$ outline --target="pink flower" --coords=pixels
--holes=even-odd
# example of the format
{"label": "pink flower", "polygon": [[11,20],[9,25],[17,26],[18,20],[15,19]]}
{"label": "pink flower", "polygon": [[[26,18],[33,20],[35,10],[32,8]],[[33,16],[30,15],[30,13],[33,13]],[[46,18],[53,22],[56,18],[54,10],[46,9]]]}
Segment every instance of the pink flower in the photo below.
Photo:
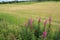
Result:
{"label": "pink flower", "polygon": [[31,19],[29,19],[29,25],[32,26],[33,24],[33,20]]}
{"label": "pink flower", "polygon": [[46,26],[47,22],[47,20],[45,20],[44,23],[44,28]]}
{"label": "pink flower", "polygon": [[47,34],[48,33],[44,31],[43,34],[44,39],[45,38]]}

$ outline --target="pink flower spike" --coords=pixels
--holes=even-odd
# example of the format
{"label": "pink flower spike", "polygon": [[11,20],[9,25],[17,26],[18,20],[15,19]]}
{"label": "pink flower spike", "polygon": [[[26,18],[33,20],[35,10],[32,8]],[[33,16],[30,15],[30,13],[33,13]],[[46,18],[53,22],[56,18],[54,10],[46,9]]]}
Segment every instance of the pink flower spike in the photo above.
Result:
{"label": "pink flower spike", "polygon": [[32,18],[31,20],[30,18],[29,21],[30,26],[32,26],[33,22]]}
{"label": "pink flower spike", "polygon": [[47,22],[47,20],[44,21],[44,26],[46,26]]}
{"label": "pink flower spike", "polygon": [[43,34],[44,39],[45,38],[47,34],[48,33],[44,31]]}

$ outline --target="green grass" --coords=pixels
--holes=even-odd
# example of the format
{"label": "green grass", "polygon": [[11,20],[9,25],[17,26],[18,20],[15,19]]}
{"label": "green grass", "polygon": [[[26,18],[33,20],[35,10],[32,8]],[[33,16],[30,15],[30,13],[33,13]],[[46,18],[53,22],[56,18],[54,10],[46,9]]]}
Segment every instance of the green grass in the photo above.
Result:
{"label": "green grass", "polygon": [[[40,3],[36,3],[32,4],[34,3],[28,5],[26,4],[27,5],[23,4],[24,5],[18,4],[19,5],[15,4],[4,4],[0,5],[0,13],[5,13],[14,15],[19,17],[26,18],[34,18],[35,19],[41,17],[44,19],[45,19],[50,16],[52,16],[54,22],[55,19],[55,21],[59,21],[60,19],[60,2],[42,2]],[[3,11],[3,9],[4,9],[4,10]]]}
{"label": "green grass", "polygon": [[[60,26],[60,2],[24,2],[24,3],[10,4],[0,4],[0,17],[6,19],[10,24],[14,24],[17,25],[22,24],[30,18],[35,19],[33,20],[37,20],[40,16],[42,19],[42,23],[43,21],[43,20],[47,19],[50,15],[52,18],[52,25],[55,25]],[[27,6],[27,4],[28,4],[28,5]]]}
{"label": "green grass", "polygon": [[25,23],[23,22],[27,20],[24,18],[19,18],[15,16],[8,14],[6,14],[2,13],[1,15],[0,13],[0,18],[6,21],[6,22],[10,22],[8,23],[18,25],[23,23]]}
{"label": "green grass", "polygon": [[[44,20],[48,19],[50,15],[52,18],[52,26],[51,24],[53,32],[58,30],[58,28],[60,25],[60,2],[38,2],[40,3],[34,2],[31,3],[29,2],[25,3],[21,3],[13,4],[0,4],[0,18],[4,20],[0,21],[0,25],[1,31],[0,29],[1,32],[0,37],[3,37],[1,38],[0,39],[3,40],[4,40],[5,37],[3,33],[5,33],[6,36],[8,33],[8,36],[10,37],[5,36],[7,37],[5,38],[10,38],[11,35],[13,34],[18,37],[19,34],[17,33],[19,33],[21,28],[20,29],[21,25],[23,26],[25,22],[27,22],[28,19],[31,18],[34,20],[35,20],[35,24],[37,25],[37,22],[38,18],[42,17],[41,18],[41,25],[42,27],[40,28],[43,28],[43,24]],[[7,26],[2,27],[2,25],[6,25],[7,22]],[[27,6],[27,4],[28,4],[28,5]],[[48,24],[47,25],[48,27]],[[6,30],[6,28],[7,28],[7,29]],[[10,33],[11,33],[11,34],[10,35]],[[7,34],[6,34],[6,33],[7,33]]]}
{"label": "green grass", "polygon": [[[42,19],[42,23],[43,21],[43,20],[47,19],[50,15],[52,18],[52,25],[55,25],[60,26],[60,2],[24,2],[24,3],[10,4],[0,4],[0,17],[4,18],[5,19],[11,24],[13,24],[17,25],[22,24],[30,18],[35,19],[33,20],[37,20],[40,16]],[[27,4],[28,4],[28,5],[27,6]]]}

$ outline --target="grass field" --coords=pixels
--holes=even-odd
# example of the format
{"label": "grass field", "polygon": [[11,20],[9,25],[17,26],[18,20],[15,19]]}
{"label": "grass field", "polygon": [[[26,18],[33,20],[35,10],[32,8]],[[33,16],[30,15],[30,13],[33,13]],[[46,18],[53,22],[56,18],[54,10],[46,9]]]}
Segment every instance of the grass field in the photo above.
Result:
{"label": "grass field", "polygon": [[25,19],[30,18],[36,19],[40,17],[43,19],[48,18],[50,15],[52,17],[54,25],[55,24],[60,24],[60,2],[42,2],[40,3],[32,3],[28,5],[26,4],[20,5],[22,4],[2,4],[4,5],[0,4],[0,14],[3,13],[5,13],[13,15],[20,18],[27,18]]}
{"label": "grass field", "polygon": [[[0,4],[0,18],[6,19],[7,22],[9,22],[11,25],[17,25],[15,26],[14,29],[12,28],[12,26],[8,28],[11,29],[11,28],[16,31],[15,29],[16,29],[16,26],[18,26],[18,25],[22,24],[25,22],[30,18],[34,19],[34,20],[38,20],[38,18],[40,18],[41,17],[42,20],[42,23],[45,19],[48,19],[50,15],[52,17],[52,30],[54,28],[56,29],[58,27],[60,26],[60,2],[34,2],[34,3],[28,3],[28,4],[24,3],[23,4],[22,3],[20,4],[20,3],[17,3],[17,4]],[[19,27],[18,27],[19,28]],[[19,30],[19,29],[18,30]]]}

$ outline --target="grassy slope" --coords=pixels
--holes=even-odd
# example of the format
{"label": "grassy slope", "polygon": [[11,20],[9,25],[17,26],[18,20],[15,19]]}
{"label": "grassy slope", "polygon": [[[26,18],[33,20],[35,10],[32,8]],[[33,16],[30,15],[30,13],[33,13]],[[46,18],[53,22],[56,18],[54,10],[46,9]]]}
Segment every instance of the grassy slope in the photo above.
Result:
{"label": "grassy slope", "polygon": [[[31,3],[25,4],[24,2],[22,6],[21,4],[23,3],[19,4],[20,3],[16,4],[0,4],[0,13],[5,13],[10,14],[21,20],[20,18],[25,19],[31,18],[36,19],[40,17],[44,20],[45,19],[49,17],[50,16],[52,16],[53,20],[53,24],[58,25],[60,25],[60,2],[43,2],[39,3],[33,3],[29,4]],[[15,21],[13,19],[9,21]],[[18,21],[19,23],[19,20]]]}
{"label": "grassy slope", "polygon": [[[19,24],[21,24],[24,23],[28,19],[30,18],[36,19],[38,18],[41,17],[43,21],[44,19],[47,19],[49,16],[52,16],[53,22],[52,23],[56,25],[52,25],[52,29],[51,29],[52,31],[56,31],[57,29],[60,26],[60,2],[44,2],[44,3],[42,2],[41,3],[33,3],[33,4],[29,4],[28,6],[27,4],[23,4],[22,6],[21,4],[0,4],[0,18],[6,19],[6,21],[10,22],[8,23],[7,26],[3,26],[6,25],[6,22],[3,21],[3,22],[0,21],[0,33],[2,33],[0,34],[0,39],[3,40],[7,38],[9,39],[10,37],[4,37],[4,32],[6,36],[7,36],[8,33],[8,36],[11,36],[12,34],[9,33],[13,33],[14,35],[17,35],[18,38],[18,34],[20,32],[20,25]],[[43,25],[41,25],[43,27]],[[9,24],[9,23],[11,23]],[[53,28],[55,28],[53,29]],[[5,23],[5,24],[4,24]],[[18,26],[17,26],[18,25]],[[54,33],[54,32],[53,33]],[[11,39],[10,40],[11,40]]]}

